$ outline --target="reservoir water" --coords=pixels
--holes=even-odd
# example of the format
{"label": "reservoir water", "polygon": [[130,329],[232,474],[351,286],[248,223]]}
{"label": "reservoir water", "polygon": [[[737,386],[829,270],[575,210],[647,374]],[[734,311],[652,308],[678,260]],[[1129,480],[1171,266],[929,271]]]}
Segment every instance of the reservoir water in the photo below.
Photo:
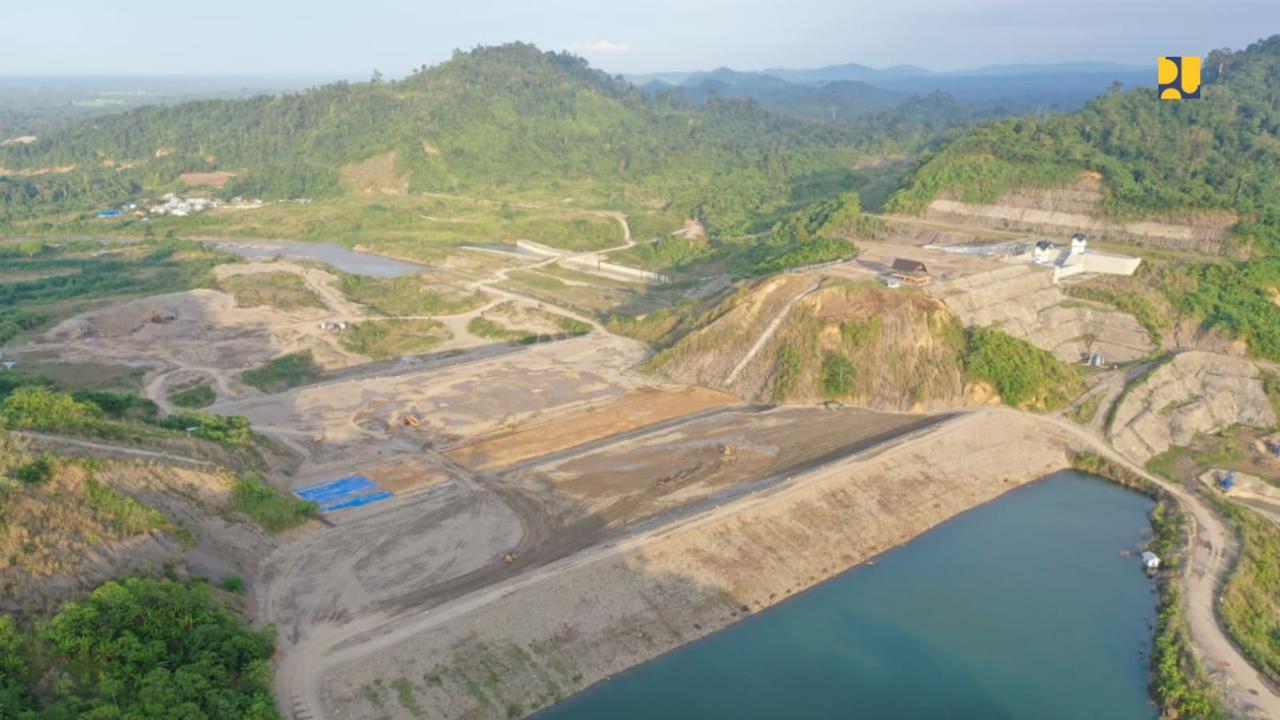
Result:
{"label": "reservoir water", "polygon": [[764,719],[939,718],[993,720],[1005,718],[1147,720],[1156,716],[1146,688],[1156,596],[1132,551],[1150,539],[1147,497],[1091,476],[1064,471],[1008,493],[880,556],[874,565],[859,567],[744,621],[598,685],[536,716],[541,720],[717,718]]}
{"label": "reservoir water", "polygon": [[369,253],[352,251],[332,243],[291,241],[287,240],[219,240],[209,242],[220,250],[251,258],[267,258],[280,257],[313,260],[330,265],[344,272],[361,275],[380,277],[395,277],[424,271],[428,266]]}

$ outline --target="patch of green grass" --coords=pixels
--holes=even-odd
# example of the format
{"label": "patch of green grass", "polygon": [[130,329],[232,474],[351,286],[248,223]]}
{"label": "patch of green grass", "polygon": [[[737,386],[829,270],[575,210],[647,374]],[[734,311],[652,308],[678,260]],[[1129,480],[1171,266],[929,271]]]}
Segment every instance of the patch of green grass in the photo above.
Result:
{"label": "patch of green grass", "polygon": [[340,337],[343,348],[377,359],[382,359],[424,353],[452,338],[452,334],[442,322],[431,319],[391,319],[380,321],[366,321],[355,324]]}
{"label": "patch of green grass", "polygon": [[226,416],[203,412],[190,412],[167,417],[159,421],[158,425],[168,429],[182,431],[194,436],[229,446],[245,446],[253,444],[255,440],[249,421],[241,416]]}
{"label": "patch of green grass", "polygon": [[213,389],[207,384],[200,383],[171,393],[168,398],[171,403],[179,407],[194,409],[206,407],[216,401],[216,395]]}
{"label": "patch of green grass", "polygon": [[405,276],[394,278],[383,278],[344,274],[341,279],[341,285],[344,292],[352,301],[365,305],[379,313],[390,316],[452,315],[470,311],[484,304],[488,298],[481,292],[468,293],[449,287],[428,285],[418,276]]}
{"label": "patch of green grass", "polygon": [[796,382],[803,371],[803,362],[799,352],[792,345],[786,345],[779,351],[774,371],[774,383],[773,394],[775,398],[783,399],[794,387]]}
{"label": "patch of green grass", "polygon": [[1065,291],[1071,297],[1111,306],[1124,313],[1131,314],[1147,332],[1150,340],[1157,348],[1162,344],[1164,332],[1171,328],[1172,322],[1167,313],[1162,313],[1148,297],[1137,293],[1123,292],[1108,286],[1098,286],[1085,284],[1071,285]]}
{"label": "patch of green grass", "polygon": [[847,356],[839,352],[829,352],[823,362],[823,390],[828,397],[835,398],[847,397],[853,389],[857,374],[857,368]]}
{"label": "patch of green grass", "polygon": [[475,681],[468,677],[465,684],[465,690],[478,704],[482,708],[487,707],[492,703],[489,698]]}
{"label": "patch of green grass", "polygon": [[1264,391],[1277,417],[1280,417],[1280,374],[1272,371],[1263,370],[1260,374],[1260,378],[1262,382]]}
{"label": "patch of green grass", "polygon": [[997,330],[972,328],[967,331],[966,352],[964,362],[966,374],[971,378],[992,383],[1005,404],[1026,409],[1052,409],[1064,405],[1080,391],[1081,380],[1077,371],[1058,360],[1051,354],[1024,341]]}
{"label": "patch of green grass", "polygon": [[230,275],[220,280],[221,288],[234,295],[238,307],[253,307],[264,306],[283,311],[307,308],[326,308],[324,304],[307,285],[301,276],[291,272],[276,271],[270,272]]}
{"label": "patch of green grass", "polygon": [[391,683],[392,689],[396,692],[396,696],[399,703],[405,709],[415,718],[426,718],[426,710],[420,705],[414,693],[413,685],[405,677],[399,677]]}
{"label": "patch of green grass", "polygon": [[470,333],[476,336],[506,342],[529,342],[531,338],[537,338],[536,334],[525,330],[511,329],[496,321],[485,317],[478,316],[469,321],[467,328]]}
{"label": "patch of green grass", "polygon": [[314,360],[309,350],[277,357],[261,367],[241,373],[240,378],[243,382],[264,392],[271,393],[279,392],[314,381],[322,375],[323,369]]}
{"label": "patch of green grass", "polygon": [[1235,569],[1225,585],[1219,607],[1223,624],[1253,665],[1273,682],[1280,682],[1280,528],[1251,510],[1223,499],[1217,503],[1220,511],[1229,518],[1236,527],[1241,547]]}
{"label": "patch of green grass", "polygon": [[591,332],[591,326],[584,322],[567,316],[541,311],[533,311],[543,317],[550,320],[559,328],[564,332],[572,336],[578,336],[587,334]]}
{"label": "patch of green grass", "polygon": [[238,576],[229,576],[222,579],[219,584],[219,588],[227,592],[235,594],[243,594],[244,590],[244,586],[243,579]]}
{"label": "patch of green grass", "polygon": [[34,485],[46,483],[52,479],[57,468],[57,459],[52,453],[47,452],[39,457],[19,465],[12,470],[13,477],[23,483]]}
{"label": "patch of green grass", "polygon": [[114,532],[127,536],[171,527],[169,520],[163,513],[145,506],[114,489],[89,477],[84,481],[86,493],[86,507],[107,517]]}
{"label": "patch of green grass", "polygon": [[276,533],[298,526],[318,516],[319,511],[315,503],[305,501],[283,492],[264,482],[257,474],[247,473],[236,481],[232,495],[233,507],[246,515],[266,531]]}
{"label": "patch of green grass", "polygon": [[556,291],[568,288],[567,284],[560,279],[540,272],[527,270],[518,270],[508,273],[509,279],[523,285],[534,289],[546,291]]}

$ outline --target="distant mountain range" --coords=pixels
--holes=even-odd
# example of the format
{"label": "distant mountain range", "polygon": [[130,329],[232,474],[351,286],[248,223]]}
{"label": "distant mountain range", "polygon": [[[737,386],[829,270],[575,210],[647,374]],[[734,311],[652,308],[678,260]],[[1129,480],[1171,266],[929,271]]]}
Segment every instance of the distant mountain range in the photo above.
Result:
{"label": "distant mountain range", "polygon": [[657,73],[624,76],[633,84],[650,91],[681,89],[687,98],[697,101],[711,92],[723,95],[746,95],[765,102],[785,96],[794,98],[835,83],[860,83],[871,108],[890,104],[890,98],[928,94],[940,91],[968,103],[1001,103],[1029,108],[1074,109],[1105,91],[1116,81],[1126,86],[1153,85],[1155,67],[1095,62],[1072,63],[995,65],[960,71],[936,72],[916,66],[902,65],[879,69],[852,63],[808,69],[773,68],[762,71],[739,71],[724,67],[709,71]]}

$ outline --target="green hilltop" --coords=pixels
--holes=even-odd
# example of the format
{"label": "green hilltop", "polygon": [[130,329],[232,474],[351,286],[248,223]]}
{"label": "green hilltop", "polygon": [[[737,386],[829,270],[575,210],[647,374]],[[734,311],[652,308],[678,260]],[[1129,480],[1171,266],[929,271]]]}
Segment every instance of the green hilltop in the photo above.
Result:
{"label": "green hilltop", "polygon": [[1104,210],[1117,216],[1184,215],[1206,210],[1228,210],[1240,213],[1239,235],[1268,253],[1280,253],[1280,142],[1280,38],[1279,34],[1238,52],[1218,49],[1205,58],[1202,97],[1198,100],[1157,102],[1153,88],[1111,92],[1090,102],[1078,112],[1053,117],[1008,119],[982,126],[920,161],[901,190],[888,201],[890,210],[916,212],[944,192],[967,201],[988,203],[1010,188],[1070,184],[1084,169],[1101,173],[1108,193]]}
{"label": "green hilltop", "polygon": [[920,160],[885,206],[891,212],[918,213],[932,200],[944,194],[969,202],[991,202],[1011,188],[1070,186],[1084,170],[1100,173],[1106,191],[1100,211],[1117,218],[1177,218],[1224,210],[1235,214],[1233,260],[1221,258],[1208,262],[1147,252],[1148,265],[1133,281],[1093,290],[1091,297],[1133,308],[1160,309],[1160,325],[1190,319],[1246,343],[1252,355],[1280,361],[1280,308],[1272,299],[1280,284],[1280,88],[1280,35],[1256,43],[1241,51],[1215,50],[1205,58],[1201,99],[1158,102],[1153,88],[1110,92],[1077,112],[1053,117],[1008,119],[980,127]]}
{"label": "green hilltop", "polygon": [[566,53],[544,52],[524,43],[456,52],[451,60],[396,81],[332,84],[299,93],[145,108],[71,125],[31,144],[0,147],[0,205],[0,221],[23,219],[55,211],[82,211],[118,203],[136,195],[178,189],[180,173],[219,171],[236,173],[220,194],[269,198],[324,197],[342,194],[342,167],[394,152],[395,170],[411,191],[461,192],[498,197],[537,192],[557,201],[571,195],[579,205],[638,206],[700,216],[720,234],[739,234],[762,228],[805,201],[829,196],[845,186],[859,146],[855,131],[778,114],[746,99],[716,100],[696,108],[671,97],[648,95]]}

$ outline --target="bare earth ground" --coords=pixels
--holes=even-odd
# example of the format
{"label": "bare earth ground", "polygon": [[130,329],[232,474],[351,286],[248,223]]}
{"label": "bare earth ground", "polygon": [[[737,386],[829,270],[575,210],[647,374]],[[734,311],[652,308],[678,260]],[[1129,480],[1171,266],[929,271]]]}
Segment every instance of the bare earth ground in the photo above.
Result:
{"label": "bare earth ground", "polygon": [[617,542],[595,547],[505,583],[426,612],[407,613],[380,628],[372,621],[327,650],[315,645],[282,669],[281,684],[296,693],[305,686],[325,699],[326,717],[412,717],[408,711],[389,702],[381,710],[369,703],[367,685],[404,678],[433,717],[503,717],[513,703],[526,712],[732,622],[895,545],[962,511],[1065,465],[1066,438],[1012,412],[999,419],[1006,453],[990,453],[990,417],[966,417],[881,453],[822,466],[801,477],[720,508]]}
{"label": "bare earth ground", "polygon": [[788,471],[801,472],[807,463],[822,462],[827,455],[920,422],[920,416],[881,413],[853,409],[828,411],[817,408],[786,407],[763,411],[749,408],[735,408],[613,444],[597,451],[533,466],[519,474],[525,483],[549,480],[557,492],[567,494],[583,509],[604,519],[609,526],[624,524],[702,499],[721,488],[746,483]]}
{"label": "bare earth ground", "polygon": [[[1067,448],[1093,448],[1125,464],[1098,434],[1065,421],[996,409],[930,416],[794,407],[773,410],[732,405],[719,393],[660,384],[630,371],[646,355],[643,345],[602,332],[597,320],[527,294],[507,277],[517,260],[486,267],[479,251],[449,272],[494,300],[482,308],[442,318],[455,337],[436,355],[374,364],[352,355],[317,325],[321,319],[370,319],[339,292],[330,273],[290,263],[248,263],[221,272],[298,272],[327,307],[293,314],[235,306],[230,296],[210,290],[151,298],[77,317],[26,350],[74,361],[146,366],[145,389],[159,403],[173,384],[208,376],[219,395],[213,411],[247,415],[259,429],[304,459],[287,483],[296,487],[359,471],[398,495],[392,500],[332,514],[271,553],[251,588],[261,619],[282,629],[277,697],[293,719],[418,717],[409,706],[386,701],[379,688],[396,680],[433,717],[501,717],[524,714],[616,672],[741,618],[901,542],[970,507],[1065,465]],[[1185,491],[1171,487],[1193,513],[1199,532],[1187,596],[1193,636],[1242,715],[1252,703],[1265,717],[1280,717],[1280,701],[1231,646],[1212,614],[1216,585],[1231,563],[1232,537],[1213,513]],[[520,348],[471,337],[466,322],[509,301],[523,314],[546,306],[591,325],[590,335]],[[234,380],[240,369],[292,349],[322,348],[335,376],[325,382],[266,397]],[[915,250],[887,245],[835,273],[870,280],[880,261]],[[241,566],[242,549],[200,545],[199,554],[212,573]],[[570,293],[600,290],[562,272]],[[555,275],[549,259],[527,265]],[[953,272],[950,255],[934,271]],[[270,546],[246,548],[260,559]]]}
{"label": "bare earth ground", "polygon": [[586,412],[566,418],[523,424],[517,428],[456,446],[446,453],[448,457],[476,470],[488,470],[507,467],[514,463],[656,423],[737,402],[732,396],[701,388],[689,388],[677,391],[664,391],[653,388],[641,388],[618,400],[588,407]]}
{"label": "bare earth ground", "polygon": [[[514,353],[417,372],[308,386],[277,395],[218,406],[219,412],[246,415],[259,430],[294,440],[311,456],[311,466],[376,458],[383,442],[399,439],[409,446],[445,444],[500,428],[507,422],[533,422],[574,405],[584,406],[624,395],[630,389],[653,384],[626,371],[643,357],[643,347],[633,341],[596,333],[578,338],[532,346]],[[420,428],[405,427],[401,421],[407,413],[421,419]]]}

